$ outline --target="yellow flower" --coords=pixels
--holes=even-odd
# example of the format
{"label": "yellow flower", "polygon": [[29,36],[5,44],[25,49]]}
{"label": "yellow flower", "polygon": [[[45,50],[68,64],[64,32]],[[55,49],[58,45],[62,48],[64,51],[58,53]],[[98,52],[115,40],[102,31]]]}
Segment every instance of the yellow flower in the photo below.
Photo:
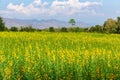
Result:
{"label": "yellow flower", "polygon": [[5,56],[0,56],[0,60],[2,63],[6,60]]}
{"label": "yellow flower", "polygon": [[53,61],[56,62],[56,58],[54,54],[53,55]]}
{"label": "yellow flower", "polygon": [[108,61],[107,64],[109,68],[111,66],[110,61],[110,55],[108,53]]}
{"label": "yellow flower", "polygon": [[85,52],[85,57],[88,61],[89,55],[89,51],[87,49]]}
{"label": "yellow flower", "polygon": [[6,67],[4,70],[4,75],[6,75],[8,80],[9,80],[12,74],[11,70],[9,69],[11,68]]}
{"label": "yellow flower", "polygon": [[119,67],[118,64],[115,64],[114,69],[117,70],[118,70]]}
{"label": "yellow flower", "polygon": [[12,67],[13,63],[13,61],[9,61],[9,66]]}
{"label": "yellow flower", "polygon": [[0,49],[0,55],[4,54],[3,53],[2,49],[1,51]]}

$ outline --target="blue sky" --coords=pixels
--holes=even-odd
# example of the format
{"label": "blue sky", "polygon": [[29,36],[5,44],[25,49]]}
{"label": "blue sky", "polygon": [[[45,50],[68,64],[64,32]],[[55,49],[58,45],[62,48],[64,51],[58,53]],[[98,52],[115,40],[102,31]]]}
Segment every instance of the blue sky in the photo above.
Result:
{"label": "blue sky", "polygon": [[120,0],[0,0],[0,16],[7,18],[11,18],[26,19],[39,19],[39,20],[43,19],[47,20],[48,19],[56,19],[60,20],[69,21],[70,18],[74,18],[77,21],[82,21],[91,24],[103,24],[104,21],[108,19],[106,18],[111,18],[116,19],[119,15],[120,17]]}

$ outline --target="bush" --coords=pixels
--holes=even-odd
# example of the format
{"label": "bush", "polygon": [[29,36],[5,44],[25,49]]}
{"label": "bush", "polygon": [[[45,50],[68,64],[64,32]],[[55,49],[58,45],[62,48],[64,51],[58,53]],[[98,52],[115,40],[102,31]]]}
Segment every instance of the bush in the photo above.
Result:
{"label": "bush", "polygon": [[32,32],[37,31],[34,27],[33,29],[32,26],[28,26],[30,27],[21,27],[20,31]]}
{"label": "bush", "polygon": [[54,27],[49,27],[49,32],[55,32],[55,31]]}
{"label": "bush", "polygon": [[18,30],[18,28],[16,27],[12,27],[11,26],[10,31],[14,31],[17,32]]}
{"label": "bush", "polygon": [[68,32],[68,31],[66,27],[62,27],[61,30],[61,32]]}

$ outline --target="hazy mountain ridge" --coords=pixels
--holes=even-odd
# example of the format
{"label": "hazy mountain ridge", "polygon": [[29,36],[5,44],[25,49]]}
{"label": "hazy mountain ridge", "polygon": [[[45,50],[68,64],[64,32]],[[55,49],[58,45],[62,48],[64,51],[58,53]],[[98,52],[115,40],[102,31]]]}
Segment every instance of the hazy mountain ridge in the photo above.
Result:
{"label": "hazy mountain ridge", "polygon": [[[71,26],[68,22],[56,20],[57,19],[43,20],[29,20],[15,19],[3,18],[3,22],[4,21],[6,26],[9,28],[13,26],[17,27],[26,26],[32,26],[32,27],[41,29],[51,27],[56,27],[54,28],[63,27],[67,27]],[[76,26],[85,27],[91,26],[90,25],[83,22],[76,22]]]}

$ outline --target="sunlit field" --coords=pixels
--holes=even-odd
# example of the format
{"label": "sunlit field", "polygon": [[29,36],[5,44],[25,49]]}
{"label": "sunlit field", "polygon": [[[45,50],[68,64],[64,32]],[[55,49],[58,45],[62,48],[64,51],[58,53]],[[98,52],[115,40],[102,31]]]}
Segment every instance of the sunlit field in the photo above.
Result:
{"label": "sunlit field", "polygon": [[0,32],[0,80],[119,80],[120,78],[120,35],[114,34],[108,34],[88,33],[57,33],[37,32],[30,33],[24,32]]}

